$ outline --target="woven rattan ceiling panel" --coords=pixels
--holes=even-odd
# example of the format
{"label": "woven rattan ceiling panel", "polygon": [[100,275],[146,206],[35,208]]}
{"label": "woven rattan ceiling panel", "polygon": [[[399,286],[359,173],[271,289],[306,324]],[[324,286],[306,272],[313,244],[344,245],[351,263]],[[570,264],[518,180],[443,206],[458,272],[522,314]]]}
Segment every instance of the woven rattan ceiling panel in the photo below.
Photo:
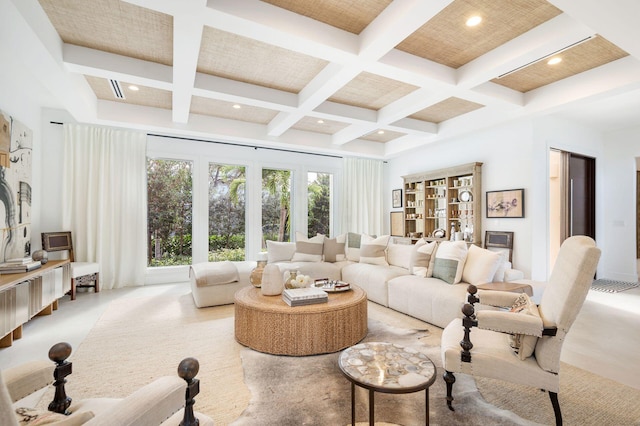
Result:
{"label": "woven rattan ceiling panel", "polygon": [[377,110],[395,101],[417,89],[415,86],[370,73],[362,72],[328,99],[331,101],[369,109]]}
{"label": "woven rattan ceiling panel", "polygon": [[278,112],[273,110],[247,105],[240,105],[240,108],[233,108],[236,104],[224,101],[194,96],[192,99],[190,112],[196,114],[207,115],[222,118],[232,119],[247,122],[263,124],[267,124],[276,116]]}
{"label": "woven rattan ceiling panel", "polygon": [[129,89],[129,83],[123,82],[119,82],[123,92],[125,99],[116,98],[107,79],[90,76],[84,76],[96,95],[98,99],[138,105],[166,109],[172,109],[172,92],[155,88],[136,85],[139,90],[135,91]]}
{"label": "woven rattan ceiling panel", "polygon": [[373,142],[385,143],[405,135],[404,133],[392,131],[385,130],[384,133],[379,133],[379,131],[374,132],[368,135],[364,136],[359,139],[361,139]]}
{"label": "woven rattan ceiling panel", "polygon": [[452,97],[447,99],[422,110],[409,117],[434,123],[439,123],[444,121],[467,113],[483,107],[483,105],[474,102],[454,97]]}
{"label": "woven rattan ceiling panel", "polygon": [[355,34],[359,34],[365,28],[391,3],[391,0],[262,0],[262,1],[313,19]]}
{"label": "woven rattan ceiling panel", "polygon": [[[454,68],[458,68],[563,12],[543,0],[455,0],[414,33],[397,46],[398,49]],[[481,16],[483,21],[475,27],[466,26],[467,19],[475,15]]]}
{"label": "woven rattan ceiling panel", "polygon": [[326,61],[240,36],[205,26],[198,63],[197,71],[208,74],[298,94],[327,64]]}
{"label": "woven rattan ceiling panel", "polygon": [[347,127],[349,125],[346,123],[333,120],[320,120],[315,117],[311,117],[307,116],[298,121],[292,128],[298,130],[308,131],[326,134],[333,134]]}
{"label": "woven rattan ceiling panel", "polygon": [[116,54],[145,60],[166,65],[173,65],[173,18],[168,15],[136,6],[126,2],[115,0],[38,0],[64,42]]}
{"label": "woven rattan ceiling panel", "polygon": [[561,63],[553,65],[547,63],[548,59],[542,60],[522,69],[501,78],[493,79],[493,82],[521,92],[527,92],[546,85],[552,83],[624,57],[628,55],[628,53],[601,37],[596,37],[552,57],[562,57]]}

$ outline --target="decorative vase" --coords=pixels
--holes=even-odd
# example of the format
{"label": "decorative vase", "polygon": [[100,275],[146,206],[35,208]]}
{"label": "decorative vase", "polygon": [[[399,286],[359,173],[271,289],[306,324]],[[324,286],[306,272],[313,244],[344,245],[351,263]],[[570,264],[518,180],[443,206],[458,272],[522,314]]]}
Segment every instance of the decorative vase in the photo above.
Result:
{"label": "decorative vase", "polygon": [[257,265],[250,274],[250,281],[253,286],[257,288],[260,288],[262,284],[262,280],[264,269],[267,264],[267,260],[258,260]]}
{"label": "decorative vase", "polygon": [[290,271],[290,275],[289,276],[286,280],[284,284],[284,288],[287,289],[292,289],[297,287],[296,283],[297,273],[296,271]]}
{"label": "decorative vase", "polygon": [[261,294],[268,296],[273,296],[281,294],[283,289],[283,285],[282,274],[279,268],[274,264],[267,264],[264,268],[261,281]]}

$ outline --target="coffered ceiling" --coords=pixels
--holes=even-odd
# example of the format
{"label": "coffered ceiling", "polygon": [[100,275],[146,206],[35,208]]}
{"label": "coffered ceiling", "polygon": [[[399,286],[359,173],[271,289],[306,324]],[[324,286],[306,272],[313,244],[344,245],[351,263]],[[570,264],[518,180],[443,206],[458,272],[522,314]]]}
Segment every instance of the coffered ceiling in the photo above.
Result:
{"label": "coffered ceiling", "polygon": [[[539,0],[38,0],[12,0],[54,59],[56,42],[60,48],[59,71],[50,76],[42,72],[42,79],[73,78],[75,90],[51,89],[76,120],[256,144],[270,144],[316,151],[389,157],[419,146],[523,116],[545,114],[640,90],[639,33],[631,16],[638,16],[640,7],[624,0],[601,1]],[[466,21],[474,15],[482,19],[476,26],[467,26]],[[549,58],[561,58],[558,64],[548,65]],[[54,87],[53,81],[45,81],[45,87]],[[43,26],[55,29],[48,34]],[[57,32],[58,40],[49,40]]]}

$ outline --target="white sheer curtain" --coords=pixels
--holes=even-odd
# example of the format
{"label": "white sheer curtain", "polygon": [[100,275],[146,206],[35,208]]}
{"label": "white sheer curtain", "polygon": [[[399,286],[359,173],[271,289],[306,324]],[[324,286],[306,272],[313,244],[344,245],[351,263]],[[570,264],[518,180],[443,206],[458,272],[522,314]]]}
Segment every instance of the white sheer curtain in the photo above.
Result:
{"label": "white sheer curtain", "polygon": [[342,214],[342,232],[349,232],[366,233],[372,235],[381,235],[383,231],[383,161],[375,160],[345,157],[343,161],[343,176],[341,214]]}
{"label": "white sheer curtain", "polygon": [[75,257],[77,261],[90,261],[100,263],[100,287],[106,289],[138,285],[143,285],[146,266],[146,232],[147,210],[146,165],[146,137],[145,133],[82,125],[64,124],[63,224],[64,229],[72,231]]}

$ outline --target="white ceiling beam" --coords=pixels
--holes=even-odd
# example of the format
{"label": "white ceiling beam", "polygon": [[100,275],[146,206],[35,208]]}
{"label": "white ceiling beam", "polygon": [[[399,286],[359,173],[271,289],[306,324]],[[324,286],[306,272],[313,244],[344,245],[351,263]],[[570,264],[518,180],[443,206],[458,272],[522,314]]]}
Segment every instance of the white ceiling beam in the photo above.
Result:
{"label": "white ceiling beam", "polygon": [[172,95],[173,113],[173,121],[179,123],[185,123],[188,121],[191,103],[192,92],[194,85],[202,36],[203,26],[198,23],[194,23],[192,17],[180,16],[175,16],[173,22],[173,91]]}
{"label": "white ceiling beam", "polygon": [[385,126],[386,129],[398,132],[403,132],[405,133],[424,136],[425,133],[432,134],[436,134],[438,129],[438,125],[436,123],[428,122],[407,117],[406,117]]}
{"label": "white ceiling beam", "polygon": [[117,80],[165,90],[172,90],[172,67],[152,62],[137,59],[69,44],[64,44],[64,60],[66,68],[71,72],[109,79]]}

